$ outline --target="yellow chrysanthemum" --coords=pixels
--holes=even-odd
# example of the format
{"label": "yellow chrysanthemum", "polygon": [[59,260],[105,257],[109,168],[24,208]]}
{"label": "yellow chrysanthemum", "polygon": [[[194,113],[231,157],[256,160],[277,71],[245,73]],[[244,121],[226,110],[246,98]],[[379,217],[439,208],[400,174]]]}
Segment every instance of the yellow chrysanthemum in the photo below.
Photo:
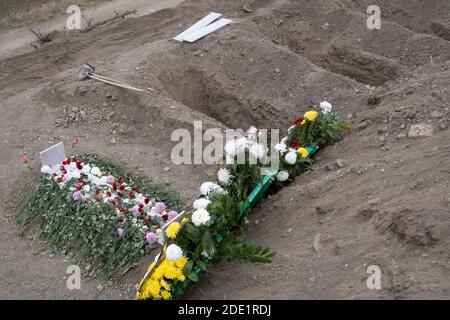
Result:
{"label": "yellow chrysanthemum", "polygon": [[309,153],[307,149],[303,147],[301,147],[297,149],[297,152],[302,156],[300,157],[304,158],[308,157]]}
{"label": "yellow chrysanthemum", "polygon": [[177,222],[173,222],[167,227],[166,232],[167,237],[171,239],[175,239],[180,229],[180,224]]}
{"label": "yellow chrysanthemum", "polygon": [[161,287],[168,291],[170,291],[171,286],[168,282],[163,279],[160,280]]}
{"label": "yellow chrysanthemum", "polygon": [[304,118],[310,121],[314,121],[317,117],[318,116],[318,112],[314,111],[308,111],[304,114]]}
{"label": "yellow chrysanthemum", "polygon": [[171,295],[169,291],[163,290],[161,293],[162,298],[165,300],[167,300],[171,298]]}
{"label": "yellow chrysanthemum", "polygon": [[183,256],[175,263],[177,267],[177,268],[182,269],[183,269],[188,260],[185,256]]}

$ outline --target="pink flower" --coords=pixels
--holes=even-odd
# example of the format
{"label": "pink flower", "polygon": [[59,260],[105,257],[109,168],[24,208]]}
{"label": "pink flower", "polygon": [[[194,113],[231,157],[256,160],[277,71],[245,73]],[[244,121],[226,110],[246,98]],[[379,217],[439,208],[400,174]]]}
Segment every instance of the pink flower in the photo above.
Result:
{"label": "pink flower", "polygon": [[133,216],[138,216],[140,213],[139,206],[135,206],[132,208],[132,212]]}
{"label": "pink flower", "polygon": [[107,183],[111,185],[115,182],[115,180],[114,176],[109,175],[108,177],[107,175]]}
{"label": "pink flower", "polygon": [[117,235],[120,237],[122,237],[124,233],[124,230],[122,228],[118,228],[117,231]]}
{"label": "pink flower", "polygon": [[158,213],[162,213],[166,208],[166,205],[162,202],[157,202],[154,207],[155,209]]}
{"label": "pink flower", "polygon": [[83,198],[83,196],[81,192],[80,191],[76,191],[73,195],[74,196],[72,196],[75,201],[81,201]]}
{"label": "pink flower", "polygon": [[154,244],[157,240],[157,236],[154,232],[150,232],[146,234],[146,238],[148,242],[150,245]]}
{"label": "pink flower", "polygon": [[79,143],[79,137],[77,136],[74,137],[74,142],[73,143],[74,145],[78,145]]}
{"label": "pink flower", "polygon": [[167,216],[168,220],[170,221],[175,218],[178,214],[176,211],[170,211]]}
{"label": "pink flower", "polygon": [[25,155],[23,155],[19,158],[21,163],[23,164],[27,164],[29,160],[27,156]]}

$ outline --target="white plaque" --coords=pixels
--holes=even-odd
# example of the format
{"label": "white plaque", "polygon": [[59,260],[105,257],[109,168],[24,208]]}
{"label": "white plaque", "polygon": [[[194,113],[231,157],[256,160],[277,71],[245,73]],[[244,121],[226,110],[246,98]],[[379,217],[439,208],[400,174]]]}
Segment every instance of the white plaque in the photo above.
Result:
{"label": "white plaque", "polygon": [[63,142],[61,142],[41,152],[40,155],[41,161],[43,166],[47,165],[51,167],[61,164],[66,158],[65,150]]}

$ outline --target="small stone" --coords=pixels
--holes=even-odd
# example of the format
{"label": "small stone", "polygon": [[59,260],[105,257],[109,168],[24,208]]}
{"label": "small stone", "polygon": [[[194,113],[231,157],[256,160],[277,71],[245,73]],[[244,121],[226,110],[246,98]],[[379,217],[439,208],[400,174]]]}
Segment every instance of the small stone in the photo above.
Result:
{"label": "small stone", "polygon": [[369,122],[365,120],[363,121],[362,122],[358,124],[358,129],[361,130],[362,130],[368,127],[369,123]]}
{"label": "small stone", "polygon": [[96,287],[99,292],[101,292],[105,289],[104,288],[101,284]]}
{"label": "small stone", "polygon": [[339,168],[343,168],[349,165],[349,162],[347,160],[343,159],[338,159],[337,158],[336,163]]}
{"label": "small stone", "polygon": [[447,129],[448,127],[448,123],[446,122],[441,122],[439,125],[439,129],[443,131]]}
{"label": "small stone", "polygon": [[110,141],[111,144],[117,144],[118,142],[116,138],[114,136]]}
{"label": "small stone", "polygon": [[431,114],[431,117],[435,119],[443,118],[442,117],[442,113],[441,113],[437,111],[433,111]]}
{"label": "small stone", "polygon": [[254,221],[254,225],[258,225],[259,223],[259,219],[257,219]]}
{"label": "small stone", "polygon": [[379,127],[377,131],[378,134],[383,134],[387,132],[388,131],[388,127],[386,126],[381,126],[383,127]]}
{"label": "small stone", "polygon": [[245,5],[242,7],[242,11],[246,12],[247,13],[251,13],[252,11],[252,9],[247,6],[249,5]]}
{"label": "small stone", "polygon": [[432,125],[424,124],[419,124],[417,125],[412,125],[408,133],[408,137],[414,139],[420,137],[428,137],[433,135],[433,129]]}
{"label": "small stone", "polygon": [[86,265],[85,270],[88,271],[91,269],[91,264],[87,264],[89,265]]}
{"label": "small stone", "polygon": [[171,169],[168,167],[164,167],[163,170],[167,172]]}
{"label": "small stone", "polygon": [[279,73],[282,71],[278,68],[276,68],[275,67],[274,72]]}
{"label": "small stone", "polygon": [[322,25],[322,29],[324,30],[328,30],[329,29],[329,25],[330,24],[326,23]]}
{"label": "small stone", "polygon": [[71,108],[71,110],[74,114],[75,113],[79,112],[79,108],[75,106]]}

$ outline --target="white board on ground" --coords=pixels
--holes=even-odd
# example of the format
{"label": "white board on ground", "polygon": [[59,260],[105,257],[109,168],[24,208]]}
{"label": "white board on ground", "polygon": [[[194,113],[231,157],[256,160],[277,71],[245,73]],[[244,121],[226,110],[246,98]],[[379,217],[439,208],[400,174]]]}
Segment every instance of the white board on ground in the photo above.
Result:
{"label": "white board on ground", "polygon": [[192,43],[205,36],[229,24],[233,21],[232,20],[223,18],[201,29],[189,34],[186,36],[182,38],[182,40],[187,42]]}
{"label": "white board on ground", "polygon": [[66,158],[66,156],[63,142],[61,142],[57,144],[41,152],[40,151],[40,155],[41,161],[43,166],[47,165],[51,167],[61,164]]}
{"label": "white board on ground", "polygon": [[183,41],[182,39],[189,34],[197,31],[207,26],[218,19],[222,16],[222,14],[213,12],[212,12],[206,16],[193,25],[177,36],[174,39],[178,41]]}

